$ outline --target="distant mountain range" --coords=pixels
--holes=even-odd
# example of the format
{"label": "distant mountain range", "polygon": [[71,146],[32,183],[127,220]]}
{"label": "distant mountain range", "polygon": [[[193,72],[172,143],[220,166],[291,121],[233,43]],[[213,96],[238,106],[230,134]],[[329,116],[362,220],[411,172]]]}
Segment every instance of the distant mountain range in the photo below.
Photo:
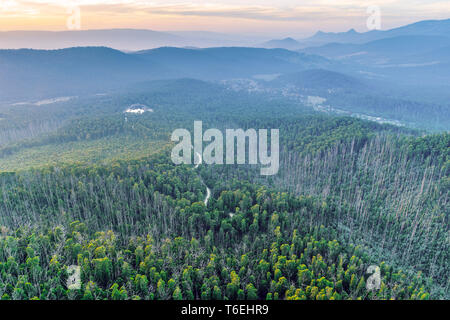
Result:
{"label": "distant mountain range", "polygon": [[[333,43],[327,44],[323,46],[306,48],[302,51],[312,54],[316,54],[335,59],[356,61],[360,62],[377,64],[400,63],[405,63],[410,56],[419,56],[433,51],[442,49],[450,46],[450,37],[437,36],[407,35],[405,36],[399,36],[377,40],[362,44],[355,44]],[[411,61],[415,63],[430,62],[428,61],[420,60]]]}
{"label": "distant mountain range", "polygon": [[94,92],[101,90],[115,88],[128,84],[148,80],[190,77],[205,80],[219,80],[235,78],[249,78],[259,75],[291,72],[304,70],[312,68],[322,68],[331,64],[327,59],[317,56],[280,49],[243,48],[236,47],[198,49],[187,49],[167,47],[131,53],[127,53],[104,47],[79,47],[59,50],[0,50],[0,99],[6,99],[35,96],[40,97],[46,97],[54,95],[71,95],[83,92]]}
{"label": "distant mountain range", "polygon": [[296,39],[289,38],[282,40],[274,40],[266,42],[261,45],[263,47],[275,47],[289,49],[298,49],[315,46],[320,46],[331,43],[361,44],[377,40],[402,36],[441,36],[448,37],[450,34],[450,19],[445,20],[434,20],[422,21],[408,25],[384,31],[380,30],[376,30],[360,33],[352,29],[346,32],[338,32],[338,33],[318,31],[314,36],[304,39],[294,40]]}
{"label": "distant mountain range", "polygon": [[444,86],[448,88],[450,83],[450,20],[441,20],[439,21],[425,21],[386,31],[373,31],[365,33],[358,33],[354,31],[342,34],[319,34],[310,39],[330,42],[323,45],[304,48],[299,51],[311,54],[319,55],[340,63],[341,67],[337,70],[359,74],[369,78],[409,85],[420,86]]}
{"label": "distant mountain range", "polygon": [[170,77],[188,77],[211,80],[220,80],[234,78],[250,78],[254,76],[268,74],[275,74],[289,72],[293,70],[304,70],[310,68],[319,66],[324,67],[330,64],[328,60],[318,56],[281,49],[269,49],[238,47],[226,47],[199,49],[190,49],[167,47],[137,52],[132,55],[145,59],[150,62],[165,66]]}
{"label": "distant mountain range", "polygon": [[0,49],[20,49],[24,48],[43,49],[58,49],[82,46],[104,46],[120,50],[129,51],[135,51],[161,47],[165,46],[188,47],[207,47],[230,46],[249,46],[259,42],[263,38],[199,31],[184,31],[164,32],[148,30],[128,29],[107,29],[100,30],[60,31],[56,32],[46,31],[16,31],[0,32]]}
{"label": "distant mountain range", "polygon": [[[442,96],[441,101],[448,96],[450,85],[450,20],[425,21],[392,30],[361,33],[351,30],[345,33],[319,33],[305,41],[333,41],[322,45],[293,50],[297,45],[306,43],[290,38],[259,43],[266,48],[232,46],[228,47],[194,48],[169,47],[165,46],[147,50],[121,51],[106,47],[75,47],[57,50],[0,50],[0,100],[9,101],[31,97],[42,98],[76,95],[86,93],[95,93],[105,90],[112,90],[135,83],[151,80],[190,78],[214,81],[236,79],[272,79],[278,76],[277,83],[294,81],[299,87],[330,88],[342,87],[363,90],[361,80],[380,82],[388,87],[411,86],[419,88],[432,88],[430,97]],[[169,42],[175,43],[190,38],[213,42],[217,34],[209,32],[175,32],[170,34],[144,30],[123,30],[110,30],[58,32],[16,32],[0,33],[0,40],[6,37],[17,45],[33,36],[34,42],[46,46],[56,39],[61,46],[87,42],[96,45],[105,43],[112,46],[121,45],[138,48]],[[232,41],[229,36],[220,34],[221,39]],[[291,49],[278,48],[285,46]],[[413,92],[405,89],[407,93]]]}
{"label": "distant mountain range", "polygon": [[385,31],[377,30],[361,33],[352,29],[347,32],[329,33],[318,31],[314,36],[304,39],[295,39],[291,37],[267,41],[267,36],[228,34],[206,31],[177,31],[165,32],[149,30],[124,29],[89,30],[52,32],[48,31],[16,31],[0,32],[0,49],[17,49],[22,48],[45,49],[56,49],[83,46],[104,46],[126,51],[135,51],[156,48],[165,46],[184,47],[211,47],[238,46],[272,48],[282,48],[290,50],[294,50],[314,46],[320,46],[330,43],[347,43],[360,44],[391,37],[416,35],[429,36],[448,36],[450,32],[450,19],[445,20],[435,20],[423,21]]}

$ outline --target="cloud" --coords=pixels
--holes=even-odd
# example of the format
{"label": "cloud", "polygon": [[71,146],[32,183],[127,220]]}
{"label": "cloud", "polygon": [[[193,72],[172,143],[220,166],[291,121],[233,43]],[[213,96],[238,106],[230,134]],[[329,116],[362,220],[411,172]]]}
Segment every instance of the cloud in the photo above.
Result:
{"label": "cloud", "polygon": [[370,1],[350,0],[305,0],[301,1],[293,0],[243,0],[193,0],[189,1],[157,0],[153,1],[141,0],[0,0],[0,7],[7,7],[10,11],[14,9],[18,14],[26,9],[36,9],[42,11],[53,11],[57,8],[72,6],[79,6],[88,11],[96,11],[120,13],[125,14],[138,11],[154,15],[203,16],[218,17],[226,17],[265,20],[293,20],[306,17],[304,15],[323,16],[337,14],[341,16],[364,12],[369,5],[378,5],[391,15],[401,15],[406,13],[431,12],[440,12],[444,9],[450,10],[450,3],[446,0],[374,0]]}
{"label": "cloud", "polygon": [[301,19],[309,19],[313,20],[319,17],[325,17],[328,13],[321,8],[303,7],[299,7],[282,9],[273,7],[263,6],[207,6],[179,5],[143,6],[120,5],[93,5],[83,8],[91,12],[135,13],[164,16],[204,17],[215,17],[241,19],[247,19],[267,21],[295,21]]}
{"label": "cloud", "polygon": [[370,5],[380,5],[385,28],[423,19],[443,19],[450,11],[450,2],[446,0],[369,0],[365,1],[357,0],[255,0],[192,0],[188,1],[178,0],[42,0],[0,0],[0,16],[6,17],[11,21],[13,17],[30,18],[38,16],[42,19],[52,20],[63,19],[67,13],[67,7],[74,6],[80,6],[84,17],[89,17],[86,27],[91,28],[97,28],[106,25],[112,28],[114,23],[121,26],[131,23],[130,27],[135,27],[133,21],[138,18],[167,25],[171,22],[176,23],[178,27],[183,22],[187,29],[201,20],[205,26],[209,20],[212,26],[220,20],[223,24],[228,21],[231,28],[236,28],[236,21],[257,23],[261,26],[271,27],[275,24],[294,27],[308,23],[313,28],[327,29],[327,25],[334,29],[338,25],[349,27],[352,23],[357,25],[356,28],[363,28],[367,17],[366,8]]}
{"label": "cloud", "polygon": [[234,5],[219,3],[198,3],[192,2],[176,3],[164,2],[160,1],[156,2],[151,2],[136,0],[75,0],[71,1],[41,0],[29,0],[25,1],[15,0],[2,0],[5,1],[10,1],[15,4],[9,6],[8,13],[13,13],[25,16],[32,12],[40,12],[47,15],[52,14],[61,14],[66,7],[75,5],[80,6],[85,14],[112,14],[124,16],[129,16],[133,14],[167,17],[213,17],[240,19],[245,19],[265,21],[284,21],[315,20],[319,18],[325,18],[331,14],[335,16],[346,16],[353,11],[340,5],[340,8],[314,5],[281,7],[267,5],[265,6],[253,4],[249,5]]}
{"label": "cloud", "polygon": [[363,18],[367,17],[366,9],[370,3],[380,6],[383,15],[390,19],[409,17],[418,19],[431,17],[444,18],[445,12],[450,12],[450,1],[412,0],[408,1],[390,0],[376,0],[368,2],[364,1],[346,0],[339,1],[331,0],[305,0],[299,5],[299,1],[284,0],[278,1],[247,1],[240,4],[236,1],[211,1],[207,3],[203,1],[183,2],[184,3],[165,1],[150,2],[135,0],[124,1],[116,0],[105,4],[98,0],[85,0],[83,8],[88,11],[93,13],[97,12],[121,14],[131,13],[165,17],[201,17],[243,19],[251,20],[288,22],[297,21],[310,21],[331,20],[354,18]]}

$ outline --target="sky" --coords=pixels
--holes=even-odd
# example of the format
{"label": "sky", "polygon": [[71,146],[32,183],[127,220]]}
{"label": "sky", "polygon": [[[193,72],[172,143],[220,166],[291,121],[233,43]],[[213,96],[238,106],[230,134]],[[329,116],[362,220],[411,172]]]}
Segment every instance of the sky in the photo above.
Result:
{"label": "sky", "polygon": [[265,35],[294,36],[309,35],[319,30],[337,32],[346,31],[353,28],[360,32],[368,31],[367,22],[372,13],[367,11],[369,7],[379,8],[381,29],[388,29],[421,20],[450,18],[450,0],[207,0],[176,1],[172,0],[0,0],[0,31],[21,30],[38,30],[97,29],[124,28],[147,29],[162,31],[200,30],[227,33],[237,33]]}

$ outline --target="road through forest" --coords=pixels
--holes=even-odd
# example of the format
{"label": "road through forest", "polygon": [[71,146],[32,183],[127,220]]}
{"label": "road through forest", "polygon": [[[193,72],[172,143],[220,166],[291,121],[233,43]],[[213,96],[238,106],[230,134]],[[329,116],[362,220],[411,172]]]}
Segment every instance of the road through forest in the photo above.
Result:
{"label": "road through forest", "polygon": [[[204,200],[204,203],[206,207],[211,196],[211,191],[205,183],[200,175],[199,176],[203,184],[206,188],[207,194]],[[194,169],[197,169],[202,162],[202,155],[201,157],[200,153],[196,152],[197,157],[198,155],[199,161],[195,166]]]}

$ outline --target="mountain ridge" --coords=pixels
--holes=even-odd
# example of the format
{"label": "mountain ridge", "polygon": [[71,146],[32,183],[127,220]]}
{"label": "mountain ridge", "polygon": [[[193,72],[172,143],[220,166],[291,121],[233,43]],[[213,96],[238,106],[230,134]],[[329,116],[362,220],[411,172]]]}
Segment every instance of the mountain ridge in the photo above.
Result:
{"label": "mountain ridge", "polygon": [[67,49],[49,50],[17,49],[0,50],[0,98],[6,100],[13,98],[41,97],[45,98],[55,95],[75,95],[79,93],[88,92],[94,93],[99,90],[113,89],[127,84],[150,80],[177,78],[194,78],[202,80],[219,80],[243,77],[251,77],[260,74],[270,74],[300,70],[327,65],[329,61],[325,58],[282,49],[270,49],[239,47],[224,47],[201,49],[191,49],[171,47],[167,47],[128,53],[106,47],[76,47]]}
{"label": "mountain ridge", "polygon": [[444,35],[450,33],[450,18],[440,20],[427,20],[419,21],[403,26],[387,30],[373,30],[365,32],[358,32],[352,28],[345,32],[329,32],[317,31],[313,36],[302,39],[297,39],[290,37],[271,39],[266,36],[255,35],[229,34],[207,31],[159,31],[147,29],[133,29],[127,28],[55,31],[45,31],[41,30],[33,31],[0,31],[0,49],[16,49],[23,48],[46,49],[55,49],[79,46],[105,46],[120,50],[135,51],[167,46],[188,47],[218,47],[223,46],[272,47],[280,47],[288,49],[298,49],[310,46],[316,46],[331,42],[350,43],[363,43],[383,38],[404,35]]}

